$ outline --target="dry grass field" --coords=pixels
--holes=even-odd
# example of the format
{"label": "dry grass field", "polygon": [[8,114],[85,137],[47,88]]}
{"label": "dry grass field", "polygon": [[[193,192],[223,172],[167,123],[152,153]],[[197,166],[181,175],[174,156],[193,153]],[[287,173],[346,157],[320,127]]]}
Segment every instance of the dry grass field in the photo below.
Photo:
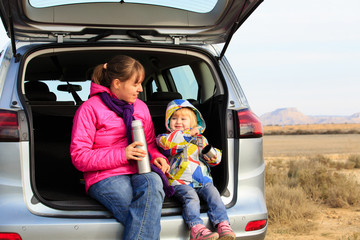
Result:
{"label": "dry grass field", "polygon": [[[360,129],[360,124],[350,126],[347,124],[317,126],[313,125],[285,126],[280,128],[295,132],[300,129],[313,129],[317,131],[321,130],[324,134],[315,133],[293,134],[270,135],[265,133],[269,130],[264,126],[264,156],[266,164],[266,196],[269,213],[269,226],[266,240],[281,239],[301,239],[308,240],[313,239],[360,240],[360,134],[350,134],[344,131]],[[343,129],[339,134],[329,133],[331,129]]]}
{"label": "dry grass field", "polygon": [[265,135],[263,139],[264,143],[264,156],[268,158],[274,157],[276,158],[280,156],[287,157],[306,157],[319,154],[327,156],[331,154],[331,158],[343,158],[343,159],[352,154],[360,154],[360,134],[318,134],[314,135]]}
{"label": "dry grass field", "polygon": [[360,124],[309,124],[305,125],[287,125],[281,126],[277,125],[271,126],[263,126],[264,134],[267,135],[300,134],[342,134],[340,133],[349,134],[360,134]]}

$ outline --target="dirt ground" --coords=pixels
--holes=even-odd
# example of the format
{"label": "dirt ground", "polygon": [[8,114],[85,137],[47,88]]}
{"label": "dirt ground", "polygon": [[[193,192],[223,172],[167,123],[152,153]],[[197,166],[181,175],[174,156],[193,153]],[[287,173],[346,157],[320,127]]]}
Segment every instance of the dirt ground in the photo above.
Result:
{"label": "dirt ground", "polygon": [[355,209],[351,208],[347,209],[339,208],[327,208],[323,206],[320,206],[320,212],[317,218],[313,221],[314,229],[308,233],[299,234],[295,235],[287,232],[283,228],[282,226],[269,226],[267,234],[265,240],[286,240],[290,239],[299,240],[327,240],[331,239],[342,240],[351,240],[360,239],[360,209]]}
{"label": "dirt ground", "polygon": [[[346,161],[350,155],[355,154],[360,155],[360,134],[337,134],[333,135],[284,135],[280,136],[274,135],[264,136],[264,155],[266,164],[277,159],[288,160],[293,160],[305,158],[316,155],[321,155],[326,156],[335,161]],[[307,233],[293,235],[283,226],[269,225],[266,240],[282,239],[311,240],[323,240],[327,239],[346,240],[356,240],[360,239],[360,208],[329,208],[323,205],[319,205],[317,217],[312,221],[315,229]],[[342,172],[355,179],[360,183],[360,169],[352,169],[350,170],[341,170]]]}

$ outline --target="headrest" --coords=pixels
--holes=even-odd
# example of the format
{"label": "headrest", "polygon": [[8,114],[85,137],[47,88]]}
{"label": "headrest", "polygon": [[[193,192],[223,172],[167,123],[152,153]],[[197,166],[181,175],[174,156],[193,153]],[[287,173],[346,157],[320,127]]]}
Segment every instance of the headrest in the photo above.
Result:
{"label": "headrest", "polygon": [[50,92],[48,86],[44,82],[36,81],[29,81],[25,83],[25,92]]}
{"label": "headrest", "polygon": [[25,93],[28,100],[33,101],[56,101],[56,96],[54,93],[50,92],[48,87],[46,83],[38,81],[30,81],[25,83]]}
{"label": "headrest", "polygon": [[154,92],[151,96],[151,100],[155,101],[162,100],[166,100],[170,101],[176,99],[182,99],[182,95],[180,93],[176,92]]}

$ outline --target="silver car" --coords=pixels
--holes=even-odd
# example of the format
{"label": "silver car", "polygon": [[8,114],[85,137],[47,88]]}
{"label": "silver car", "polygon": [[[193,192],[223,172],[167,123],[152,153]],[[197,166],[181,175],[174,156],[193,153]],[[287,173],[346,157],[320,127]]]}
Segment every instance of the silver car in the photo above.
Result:
{"label": "silver car", "polygon": [[[2,54],[0,64],[0,239],[21,239],[26,240],[57,239],[121,239],[123,228],[104,207],[86,195],[82,173],[75,169],[70,158],[69,148],[73,116],[78,107],[87,99],[89,94],[92,69],[97,65],[105,62],[115,55],[126,54],[139,60],[146,68],[146,77],[143,83],[143,91],[140,97],[149,107],[157,134],[165,131],[165,109],[168,102],[176,98],[187,99],[202,112],[207,124],[205,135],[211,144],[223,151],[223,159],[220,165],[212,169],[212,176],[226,206],[232,227],[239,239],[265,239],[268,218],[264,191],[264,170],[262,128],[260,121],[251,110],[238,81],[224,55],[233,34],[260,4],[262,0],[176,1],[113,1],[76,1],[0,0],[0,15],[11,42]],[[189,239],[189,232],[181,215],[181,207],[175,198],[166,198],[163,205],[161,225],[161,239]],[[206,211],[206,205],[202,204],[202,217],[206,224],[210,225]]]}

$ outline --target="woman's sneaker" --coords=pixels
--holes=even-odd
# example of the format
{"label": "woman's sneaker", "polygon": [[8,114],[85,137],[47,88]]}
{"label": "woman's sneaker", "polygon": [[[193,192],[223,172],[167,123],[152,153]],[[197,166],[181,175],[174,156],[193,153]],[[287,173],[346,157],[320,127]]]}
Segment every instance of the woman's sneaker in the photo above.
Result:
{"label": "woman's sneaker", "polygon": [[198,224],[192,227],[191,228],[191,233],[190,240],[215,240],[219,238],[219,234],[215,232],[212,232],[203,225],[202,224]]}
{"label": "woman's sneaker", "polygon": [[236,238],[236,234],[233,232],[228,222],[229,221],[222,221],[224,222],[220,222],[217,227],[217,232],[219,235],[219,239],[224,240],[234,240]]}

